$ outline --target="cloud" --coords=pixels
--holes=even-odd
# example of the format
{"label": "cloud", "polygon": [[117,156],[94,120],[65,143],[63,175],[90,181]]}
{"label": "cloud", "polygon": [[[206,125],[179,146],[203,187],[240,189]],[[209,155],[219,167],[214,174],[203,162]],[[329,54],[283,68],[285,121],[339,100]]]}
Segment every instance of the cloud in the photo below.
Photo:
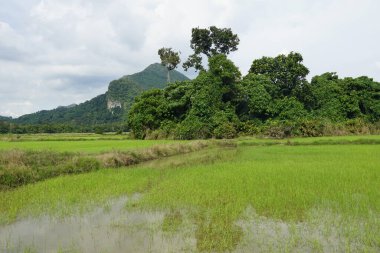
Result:
{"label": "cloud", "polygon": [[230,27],[239,35],[241,42],[238,51],[230,55],[233,61],[237,64],[243,73],[247,72],[253,59],[291,51],[302,52],[306,64],[313,75],[335,70],[341,76],[369,75],[380,81],[379,64],[380,24],[377,19],[380,2],[373,0],[323,0],[314,2],[299,0],[241,0],[237,1],[229,0],[192,1],[176,0],[143,0],[139,1],[123,0],[104,1],[100,0],[31,0],[27,1],[15,0],[3,2],[0,13],[0,114],[16,116],[44,109],[51,109],[61,105],[82,102],[106,91],[109,82],[124,75],[140,71],[148,65],[158,61],[157,49],[166,46],[181,50],[183,61],[191,52],[189,42],[192,28],[214,25],[221,27]]}

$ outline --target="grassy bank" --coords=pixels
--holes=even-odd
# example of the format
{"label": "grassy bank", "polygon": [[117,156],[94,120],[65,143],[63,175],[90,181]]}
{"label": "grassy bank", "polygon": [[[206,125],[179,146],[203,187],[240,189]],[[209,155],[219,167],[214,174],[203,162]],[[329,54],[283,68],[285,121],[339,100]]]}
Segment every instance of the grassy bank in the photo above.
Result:
{"label": "grassy bank", "polygon": [[[269,224],[285,224],[290,227],[290,237],[276,238],[276,243],[284,241],[284,245],[279,245],[280,249],[292,251],[300,245],[321,251],[327,246],[324,238],[338,237],[339,244],[337,249],[348,251],[377,252],[380,248],[380,166],[379,145],[346,145],[299,145],[241,146],[237,148],[213,149],[193,153],[187,156],[172,157],[165,163],[142,164],[128,169],[107,169],[74,176],[63,176],[10,191],[0,192],[0,223],[6,223],[30,215],[50,214],[54,215],[66,215],[88,210],[95,206],[105,204],[109,199],[138,192],[143,193],[143,197],[128,208],[147,210],[161,210],[167,212],[162,229],[176,229],[187,218],[196,226],[195,233],[197,251],[221,251],[237,249],[249,238],[261,238],[248,236],[244,226],[239,226],[237,221],[246,219],[247,209],[256,220],[268,219]],[[315,224],[316,232],[326,231],[313,241],[304,241],[299,226]]]}
{"label": "grassy bank", "polygon": [[[57,152],[40,150],[42,151],[36,151],[8,150],[0,153],[0,190],[8,189],[54,177],[67,174],[77,174],[99,170],[100,167],[104,167],[112,168],[137,164],[148,161],[165,157],[193,152],[210,146],[211,142],[203,141],[193,141],[193,142],[170,144],[162,144],[143,149],[137,149],[130,151],[111,151],[93,154],[89,153]],[[213,143],[220,145],[223,143]]]}

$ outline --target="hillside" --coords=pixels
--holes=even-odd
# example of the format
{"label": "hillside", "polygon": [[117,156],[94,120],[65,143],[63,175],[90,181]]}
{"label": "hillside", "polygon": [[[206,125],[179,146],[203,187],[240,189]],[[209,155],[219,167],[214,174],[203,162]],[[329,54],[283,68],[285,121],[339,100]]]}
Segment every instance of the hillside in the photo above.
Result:
{"label": "hillside", "polygon": [[[126,77],[135,82],[141,85],[142,88],[146,90],[153,88],[159,88],[161,89],[165,87],[167,83],[167,69],[159,63],[154,63],[156,64],[152,64],[142,71]],[[182,74],[177,71],[173,70],[174,71],[170,71],[170,79],[172,82],[179,81],[190,80],[186,76]]]}
{"label": "hillside", "polygon": [[0,121],[3,122],[10,121],[13,119],[11,117],[1,116],[0,114]]}
{"label": "hillside", "polygon": [[[126,75],[119,79],[110,82],[107,92],[92,99],[78,105],[62,106],[52,110],[45,110],[30,114],[24,115],[14,120],[15,123],[26,124],[43,124],[68,123],[84,125],[92,124],[91,125],[117,122],[122,120],[123,116],[129,109],[135,97],[139,95],[142,91],[153,88],[164,88],[167,83],[167,69],[160,64],[156,63],[152,64],[142,71],[131,75]],[[189,80],[186,76],[174,70],[170,73],[172,81]]]}
{"label": "hillside", "polygon": [[16,123],[25,124],[46,124],[50,123],[85,124],[98,124],[118,121],[120,117],[120,113],[112,113],[107,110],[107,102],[106,95],[102,94],[90,100],[80,104],[73,107],[65,107],[61,106],[55,109],[51,110],[45,110],[30,114],[22,116],[14,120]]}

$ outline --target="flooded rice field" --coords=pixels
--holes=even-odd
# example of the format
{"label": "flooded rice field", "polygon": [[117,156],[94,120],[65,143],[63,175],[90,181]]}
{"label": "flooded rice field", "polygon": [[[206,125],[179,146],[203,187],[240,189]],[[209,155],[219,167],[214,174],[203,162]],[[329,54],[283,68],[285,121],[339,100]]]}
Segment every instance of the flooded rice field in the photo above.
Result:
{"label": "flooded rice field", "polygon": [[[163,212],[154,212],[128,211],[125,207],[129,200],[125,197],[114,201],[105,207],[99,208],[92,212],[84,215],[61,218],[47,217],[34,218],[22,220],[9,225],[0,227],[0,252],[14,253],[19,252],[136,252],[187,252],[191,249],[194,249],[195,241],[189,235],[186,239],[185,231],[177,233],[164,233],[161,228],[165,215]],[[132,199],[140,198],[140,195],[134,195]]]}
{"label": "flooded rice field", "polygon": [[[22,220],[0,227],[0,251],[5,253],[28,252],[106,252],[112,253],[121,252],[199,252],[196,234],[198,229],[189,216],[184,215],[175,230],[168,229],[166,222],[169,212],[138,211],[128,208],[129,204],[140,199],[141,195],[137,194],[130,197],[123,197],[108,203],[108,204],[89,213],[81,215],[61,218],[44,216],[37,218],[31,218]],[[377,248],[371,248],[352,241],[350,237],[359,238],[367,227],[359,224],[352,225],[354,221],[344,220],[340,217],[331,213],[314,211],[310,213],[314,218],[304,222],[285,222],[258,216],[252,208],[247,208],[241,219],[234,223],[243,235],[232,252],[348,252],[376,252]],[[378,217],[373,217],[375,224],[379,222]]]}

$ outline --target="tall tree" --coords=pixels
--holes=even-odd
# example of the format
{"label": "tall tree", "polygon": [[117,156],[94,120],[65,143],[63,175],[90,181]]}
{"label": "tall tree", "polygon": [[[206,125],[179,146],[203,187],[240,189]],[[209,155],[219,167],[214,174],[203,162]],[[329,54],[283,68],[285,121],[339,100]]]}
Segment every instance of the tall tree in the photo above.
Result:
{"label": "tall tree", "polygon": [[287,55],[282,54],[274,58],[270,57],[264,57],[260,59],[254,60],[252,65],[249,71],[249,73],[260,75],[265,75],[270,78],[272,82],[278,86],[281,92],[278,96],[287,96],[292,94],[292,92],[295,88],[299,88],[303,86],[307,83],[306,77],[309,73],[309,69],[302,64],[303,58],[301,54],[294,52],[292,52]]}
{"label": "tall tree", "polygon": [[179,52],[176,52],[171,49],[173,48],[164,48],[164,47],[158,50],[158,55],[159,55],[161,60],[161,64],[166,67],[168,71],[167,74],[167,80],[169,84],[170,82],[170,71],[176,68],[181,61],[179,56]]}
{"label": "tall tree", "polygon": [[183,68],[186,70],[193,67],[197,70],[204,70],[202,63],[202,54],[206,55],[208,58],[214,56],[218,54],[222,54],[227,55],[231,52],[237,50],[237,47],[240,41],[237,35],[232,32],[230,28],[219,28],[212,26],[208,29],[194,28],[192,30],[191,48],[194,50],[194,54],[190,55],[187,61],[183,64]]}

